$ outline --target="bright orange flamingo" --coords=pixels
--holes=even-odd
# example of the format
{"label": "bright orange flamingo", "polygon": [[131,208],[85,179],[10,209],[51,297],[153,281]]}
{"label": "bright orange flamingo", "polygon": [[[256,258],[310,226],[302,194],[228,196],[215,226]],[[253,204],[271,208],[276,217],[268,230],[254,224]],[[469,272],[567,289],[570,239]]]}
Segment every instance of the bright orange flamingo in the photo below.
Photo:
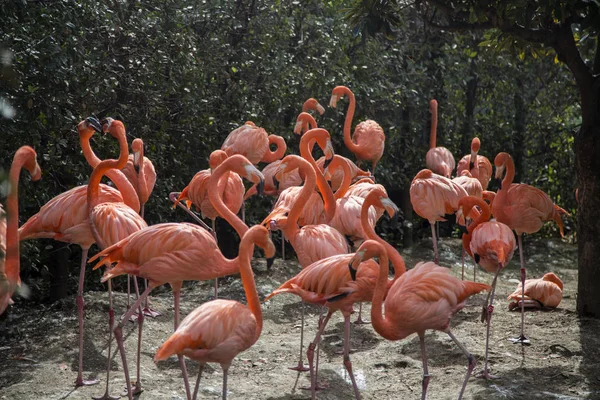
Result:
{"label": "bright orange flamingo", "polygon": [[[525,184],[514,184],[515,167],[511,156],[507,153],[501,152],[496,157],[494,162],[496,169],[496,178],[500,179],[506,169],[504,178],[492,204],[492,213],[497,220],[507,225],[517,233],[521,267],[521,277],[523,296],[526,277],[526,272],[523,253],[522,238],[522,233],[536,233],[546,221],[554,220],[559,226],[561,235],[563,235],[563,224],[560,215],[569,214],[565,210],[554,204],[546,193],[532,186]],[[523,302],[521,317],[521,336],[510,340],[514,343],[531,344],[524,334],[524,304]]]}
{"label": "bright orange flamingo", "polygon": [[363,160],[372,162],[372,174],[374,174],[377,163],[382,157],[385,145],[385,135],[380,125],[376,122],[372,120],[367,120],[360,123],[356,126],[353,136],[350,135],[352,120],[354,115],[356,104],[355,97],[352,91],[348,88],[344,86],[338,86],[333,89],[330,101],[330,106],[335,108],[339,99],[346,95],[349,100],[349,105],[344,124],[344,142],[346,146],[357,158],[359,162]]}
{"label": "bright orange flamingo", "polygon": [[489,221],[491,214],[490,208],[483,199],[472,196],[468,196],[459,200],[459,209],[464,215],[468,215],[475,206],[479,207],[481,214],[468,228],[468,232],[462,236],[463,247],[474,259],[476,263],[494,276],[488,297],[483,307],[482,322],[486,320],[487,324],[486,333],[486,352],[484,369],[480,376],[489,379],[495,377],[489,373],[488,364],[489,336],[492,314],[494,310],[493,304],[498,274],[511,262],[516,245],[514,234],[508,226],[495,220]]}
{"label": "bright orange flamingo", "polygon": [[492,174],[492,167],[488,158],[477,154],[480,148],[480,139],[476,137],[472,139],[471,148],[471,155],[466,155],[458,162],[457,169],[457,176],[461,176],[462,171],[468,170],[472,176],[480,181],[483,190],[487,190],[488,185]]}
{"label": "bright orange flamingo", "polygon": [[524,303],[524,307],[532,309],[555,308],[561,303],[563,295],[563,283],[556,274],[550,272],[545,274],[542,278],[536,279],[529,279],[525,281],[525,287],[523,291],[521,282],[516,289],[507,299],[512,300],[508,305],[509,311],[521,306],[520,303]]}
{"label": "bright orange flamingo", "polygon": [[[121,355],[130,400],[132,399],[131,385],[123,343],[122,329],[124,324],[150,293],[152,289],[168,282],[173,289],[175,306],[174,325],[176,330],[179,324],[179,303],[181,287],[184,280],[209,280],[239,272],[240,264],[239,256],[233,260],[226,259],[221,253],[213,236],[203,228],[188,223],[165,223],[154,225],[136,232],[126,238],[102,251],[90,259],[90,263],[100,257],[104,257],[93,269],[99,268],[102,264],[118,263],[111,269],[106,271],[102,279],[103,282],[120,275],[128,273],[149,280],[149,285],[136,302],[118,323],[114,330]],[[263,175],[242,155],[235,155],[230,157],[217,168],[211,178],[216,184],[225,172],[232,171],[254,182],[262,181]],[[216,210],[227,220],[233,213],[220,203]],[[242,236],[248,229],[242,221],[233,224],[238,232],[242,231]],[[189,386],[182,355],[180,357],[180,364],[184,373],[185,387]],[[209,196],[219,198],[218,191],[211,190]],[[218,207],[226,209],[221,211]]]}
{"label": "bright orange flamingo", "polygon": [[[87,205],[87,185],[82,185],[69,190],[53,198],[41,208],[39,212],[27,220],[19,229],[19,240],[25,240],[39,238],[50,238],[60,241],[80,245],[82,252],[78,292],[76,300],[77,304],[80,335],[79,340],[79,365],[78,374],[75,385],[79,386],[97,384],[99,380],[83,380],[83,339],[84,335],[83,314],[84,303],[83,288],[87,255],[89,248],[96,242],[91,229]],[[114,181],[119,190],[102,184],[99,188],[100,203],[113,202],[123,202],[132,208],[135,212],[139,212],[139,200],[134,189],[123,175],[119,180]],[[124,125],[119,121],[114,121],[110,126],[109,132],[113,137],[125,140],[126,135]],[[86,125],[87,130],[95,129],[102,132],[102,127],[97,120],[88,118]],[[110,170],[117,176],[122,173],[116,170]]]}
{"label": "bright orange flamingo", "polygon": [[254,226],[248,230],[241,240],[239,251],[239,265],[242,282],[248,305],[244,305],[236,301],[228,300],[215,300],[205,303],[190,313],[181,323],[175,332],[159,349],[154,358],[155,362],[166,359],[172,354],[185,355],[199,363],[199,371],[194,393],[192,398],[196,400],[203,368],[207,362],[216,362],[220,364],[223,370],[223,381],[222,398],[227,399],[227,380],[228,370],[234,358],[240,353],[251,347],[258,339],[261,333],[263,324],[262,312],[250,261],[253,255],[255,243],[264,249],[267,258],[272,257],[275,251],[274,245],[269,238],[268,230],[262,226]]}
{"label": "bright orange flamingo", "polygon": [[[120,202],[108,202],[102,203],[99,195],[101,178],[110,169],[121,169],[126,164],[128,159],[127,142],[125,136],[118,136],[121,149],[119,160],[107,160],[103,161],[95,167],[87,187],[87,206],[91,231],[98,246],[103,249],[116,243],[133,233],[148,227],[143,217],[124,203]],[[109,304],[109,341],[106,389],[104,395],[95,399],[99,400],[114,399],[109,392],[112,332],[114,321],[111,280],[108,284]],[[140,364],[140,355],[144,312],[139,312],[138,317],[138,342],[137,365],[137,378],[133,394],[141,393]],[[103,131],[110,131],[114,120],[108,117],[103,127]],[[139,295],[137,280],[134,280],[137,295]]]}
{"label": "bright orange flamingo", "polygon": [[[349,264],[351,274],[360,274],[365,261],[375,256],[379,256],[379,274],[372,301],[371,314],[372,324],[375,331],[388,340],[401,340],[414,333],[418,334],[420,340],[424,371],[422,383],[422,399],[425,399],[430,376],[428,371],[424,337],[425,331],[429,329],[439,330],[448,334],[468,358],[468,369],[458,399],[462,398],[469,378],[476,364],[476,359],[458,340],[451,332],[449,326],[451,317],[463,308],[467,298],[484,290],[489,290],[489,286],[485,284],[459,280],[453,276],[448,268],[441,267],[432,262],[421,262],[405,273],[388,288],[388,258],[384,247],[375,241],[369,240],[364,242]],[[385,317],[383,313],[384,296],[385,298]]]}
{"label": "bright orange flamingo", "polygon": [[266,297],[265,301],[280,293],[291,293],[299,296],[305,302],[326,307],[328,311],[326,316],[320,324],[315,338],[308,347],[307,356],[310,365],[312,398],[315,399],[316,391],[319,387],[313,362],[315,349],[320,342],[320,338],[329,320],[334,312],[341,311],[344,317],[344,365],[350,376],[356,398],[360,400],[360,394],[352,372],[352,365],[349,358],[350,340],[350,316],[353,311],[353,305],[357,302],[370,301],[372,297],[379,270],[378,264],[371,260],[361,264],[358,274],[351,275],[348,266],[355,254],[351,253],[331,256],[313,263],[302,270],[298,275],[284,283],[272,293]]}
{"label": "bright orange flamingo", "polygon": [[[225,151],[229,157],[234,154],[239,154],[243,155],[253,164],[257,164],[262,161],[268,163],[281,159],[284,155],[287,148],[285,141],[281,136],[273,135],[268,135],[265,129],[258,127],[252,122],[249,121],[240,127],[232,131],[227,137],[223,143],[221,150]],[[277,148],[274,152],[269,148],[271,144],[275,144]]]}
{"label": "bright orange flamingo", "polygon": [[21,284],[20,275],[20,255],[18,231],[18,187],[21,169],[27,169],[31,176],[32,180],[36,181],[41,178],[41,170],[36,159],[36,153],[34,149],[28,146],[23,146],[17,150],[14,156],[9,173],[9,183],[6,203],[7,209],[6,214],[0,205],[0,316],[5,311],[9,304],[13,303],[11,298],[13,294]]}
{"label": "bright orange flamingo", "polygon": [[451,152],[446,147],[436,147],[436,141],[438,118],[438,102],[433,98],[430,102],[431,121],[430,136],[430,147],[426,155],[426,166],[435,173],[443,176],[449,179],[455,167],[455,161]]}
{"label": "bright orange flamingo", "polygon": [[460,198],[467,196],[467,193],[462,186],[457,184],[448,178],[434,173],[430,170],[423,168],[414,178],[411,184],[410,191],[410,197],[413,208],[418,215],[428,220],[431,226],[434,251],[434,260],[437,264],[439,257],[435,229],[434,228],[436,221],[446,221],[445,215],[454,213],[458,208],[458,202]]}
{"label": "bright orange flamingo", "polygon": [[323,115],[325,111],[324,107],[315,99],[313,98],[309,98],[303,103],[302,112],[307,112],[311,110],[317,111],[319,115]]}

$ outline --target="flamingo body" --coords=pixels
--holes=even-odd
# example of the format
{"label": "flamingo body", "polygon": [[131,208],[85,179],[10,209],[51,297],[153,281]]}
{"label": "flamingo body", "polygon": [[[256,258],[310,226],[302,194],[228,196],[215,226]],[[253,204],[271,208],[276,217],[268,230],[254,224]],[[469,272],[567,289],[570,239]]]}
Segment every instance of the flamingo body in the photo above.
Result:
{"label": "flamingo body", "polygon": [[470,253],[473,255],[477,254],[479,259],[478,264],[488,272],[493,273],[497,272],[498,268],[503,267],[512,259],[516,246],[516,242],[515,237],[511,229],[506,225],[495,220],[493,220],[477,225],[473,231],[470,246]]}
{"label": "flamingo body", "polygon": [[455,161],[451,152],[447,148],[439,146],[441,147],[430,148],[426,154],[426,167],[435,173],[445,177],[449,179],[455,167]]}
{"label": "flamingo body", "polygon": [[428,169],[424,169],[419,172],[412,181],[410,189],[410,197],[413,208],[418,215],[426,219],[432,224],[436,221],[445,221],[444,215],[454,213],[458,208],[458,202],[460,198],[467,196],[465,189],[451,180],[443,176],[434,173]]}
{"label": "flamingo body", "polygon": [[461,176],[462,171],[469,171],[473,177],[479,180],[484,191],[487,190],[488,185],[492,175],[492,165],[487,157],[479,155],[478,152],[480,148],[480,139],[476,137],[472,139],[471,148],[471,154],[464,156],[459,162],[457,166],[457,176]]}
{"label": "flamingo body", "polygon": [[480,181],[471,175],[471,173],[467,171],[462,171],[460,177],[459,175],[451,180],[456,183],[465,189],[466,193],[470,196],[481,197],[483,196],[483,188]]}
{"label": "flamingo body", "polygon": [[513,309],[519,306],[519,303],[523,298],[528,307],[539,305],[540,307],[555,308],[560,304],[563,296],[563,283],[554,273],[550,272],[545,274],[541,279],[529,279],[525,281],[524,296],[522,298],[522,285],[520,282],[513,293],[508,296],[508,300],[513,300],[509,305],[509,309]]}
{"label": "flamingo body", "polygon": [[[265,129],[257,126],[251,122],[246,122],[245,124],[237,128],[230,133],[222,144],[221,150],[225,151],[229,157],[234,154],[240,154],[244,156],[253,164],[257,164],[262,161],[267,162],[272,162],[280,158],[284,155],[286,148],[285,141],[282,137],[274,135],[268,135]],[[269,146],[272,142],[278,145],[277,149],[274,153],[269,150]]]}

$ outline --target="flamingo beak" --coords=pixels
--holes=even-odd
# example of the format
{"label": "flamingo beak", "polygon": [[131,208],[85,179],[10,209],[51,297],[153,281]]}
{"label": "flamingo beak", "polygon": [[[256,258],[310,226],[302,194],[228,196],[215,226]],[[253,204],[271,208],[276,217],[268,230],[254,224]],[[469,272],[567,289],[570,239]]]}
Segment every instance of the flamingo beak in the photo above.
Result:
{"label": "flamingo beak", "polygon": [[110,117],[108,117],[99,122],[102,126],[102,132],[104,133],[108,133],[110,127],[114,119]]}
{"label": "flamingo beak", "polygon": [[505,167],[504,165],[499,165],[501,166],[496,166],[495,178],[497,179],[501,179],[503,175]]}
{"label": "flamingo beak", "polygon": [[31,177],[33,181],[37,181],[37,180],[41,179],[41,169],[38,163],[36,161],[35,166],[31,174]]}
{"label": "flamingo beak", "polygon": [[257,186],[257,193],[260,197],[261,196],[265,193],[264,192],[265,183],[263,178],[261,178]]}
{"label": "flamingo beak", "polygon": [[331,107],[336,108],[337,102],[339,98],[336,94],[332,95],[330,100],[329,105]]}
{"label": "flamingo beak", "polygon": [[383,206],[391,217],[397,216],[396,215],[399,210],[395,203],[393,202],[388,198],[381,198],[381,202]]}
{"label": "flamingo beak", "polygon": [[325,111],[325,109],[321,104],[317,103],[316,108],[317,112],[321,115],[323,115]]}
{"label": "flamingo beak", "polygon": [[272,178],[273,184],[276,190],[279,190],[280,183],[278,179],[277,180],[276,176],[273,176]]}
{"label": "flamingo beak", "polygon": [[303,122],[301,120],[297,120],[297,121],[294,128],[293,132],[298,135],[301,135],[302,131]]}
{"label": "flamingo beak", "polygon": [[102,126],[98,120],[98,119],[92,116],[91,116],[86,119],[86,121],[90,127],[91,126],[96,132],[101,133],[102,133]]}
{"label": "flamingo beak", "polygon": [[357,271],[357,270],[353,268],[354,258],[353,259],[348,265],[350,273],[352,280],[356,281]]}

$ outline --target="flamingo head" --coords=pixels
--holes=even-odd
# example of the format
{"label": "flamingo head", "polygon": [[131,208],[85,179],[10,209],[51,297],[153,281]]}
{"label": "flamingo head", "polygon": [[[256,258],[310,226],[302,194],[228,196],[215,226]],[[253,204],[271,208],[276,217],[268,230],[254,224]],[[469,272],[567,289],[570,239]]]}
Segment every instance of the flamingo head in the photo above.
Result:
{"label": "flamingo head", "polygon": [[210,154],[209,161],[209,165],[211,169],[211,171],[218,167],[221,163],[225,161],[228,157],[227,153],[221,150],[215,150]]}
{"label": "flamingo head", "polygon": [[37,161],[37,155],[35,151],[32,147],[28,146],[23,146],[18,149],[14,156],[14,160],[21,163],[25,169],[27,169],[31,176],[33,181],[38,181],[41,177],[41,169]]}
{"label": "flamingo head", "polygon": [[131,148],[132,148],[133,155],[134,161],[134,166],[139,167],[140,164],[140,160],[142,156],[143,149],[144,143],[143,145],[143,140],[139,138],[137,138],[133,140]]}
{"label": "flamingo head", "polygon": [[357,269],[362,262],[372,258],[381,254],[386,254],[385,248],[380,244],[374,240],[365,240],[361,245],[351,260],[349,266],[351,276],[355,279]]}
{"label": "flamingo head", "polygon": [[95,117],[91,116],[81,121],[77,126],[78,131],[80,136],[85,137],[89,139],[96,132],[102,133],[102,126],[98,120]]}
{"label": "flamingo head", "polygon": [[312,98],[308,98],[303,105],[302,112],[306,112],[310,110],[315,110],[321,115],[323,115],[325,111],[324,107],[321,105],[319,103],[316,99]]}
{"label": "flamingo head", "polygon": [[335,108],[337,104],[337,101],[341,98],[346,94],[348,94],[352,93],[347,87],[343,86],[336,86],[332,91],[332,95],[329,104],[329,106]]}
{"label": "flamingo head", "polygon": [[272,258],[275,254],[275,247],[271,239],[269,234],[269,230],[265,227],[261,225],[252,226],[246,234],[250,234],[255,244],[263,249],[265,253],[266,258]]}
{"label": "flamingo head", "polygon": [[258,184],[258,191],[261,195],[261,188],[264,188],[264,175],[245,157],[241,155],[237,154],[230,157],[220,165],[225,168],[233,172],[234,172],[252,182]]}
{"label": "flamingo head", "polygon": [[110,133],[113,137],[118,138],[122,135],[125,135],[125,129],[124,125],[122,121],[116,120],[110,117],[108,117],[99,122],[102,126],[102,131],[105,133]]}

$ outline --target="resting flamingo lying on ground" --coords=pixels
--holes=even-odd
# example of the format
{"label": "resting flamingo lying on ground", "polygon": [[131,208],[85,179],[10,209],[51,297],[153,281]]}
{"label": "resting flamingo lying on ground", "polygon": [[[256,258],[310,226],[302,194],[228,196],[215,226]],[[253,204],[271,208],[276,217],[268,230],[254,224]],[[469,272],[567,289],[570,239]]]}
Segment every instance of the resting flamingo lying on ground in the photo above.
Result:
{"label": "resting flamingo lying on ground", "polygon": [[525,308],[533,308],[537,309],[550,308],[556,308],[561,302],[563,295],[563,283],[556,274],[551,272],[544,274],[543,278],[535,279],[530,279],[526,280],[524,290],[520,282],[516,289],[507,299],[512,300],[508,305],[509,311],[521,306],[521,302]]}
{"label": "resting flamingo lying on ground", "polygon": [[480,148],[480,139],[476,137],[472,139],[471,148],[471,154],[464,156],[459,162],[457,166],[457,176],[461,176],[462,171],[469,171],[474,178],[478,179],[481,184],[483,190],[487,190],[488,185],[492,175],[492,167],[488,158],[477,154]]}
{"label": "resting flamingo lying on ground", "polygon": [[430,102],[431,121],[430,136],[430,147],[426,155],[426,167],[435,173],[445,177],[450,178],[455,166],[455,161],[453,155],[447,148],[439,146],[438,148],[436,145],[436,141],[438,118],[438,102],[433,98]]}
{"label": "resting flamingo lying on ground", "polygon": [[[506,169],[504,178],[492,204],[492,213],[497,220],[507,225],[517,233],[521,266],[521,277],[523,296],[526,277],[526,272],[523,253],[522,238],[522,233],[536,233],[546,221],[554,220],[559,226],[561,235],[563,235],[563,224],[560,215],[569,214],[565,210],[554,204],[546,193],[530,185],[513,183],[515,172],[514,162],[508,153],[502,152],[496,156],[494,163],[496,167],[496,178],[500,179]],[[523,302],[521,317],[521,335],[517,338],[510,340],[514,343],[530,344],[529,340],[524,334],[524,304]]]}
{"label": "resting flamingo lying on ground", "polygon": [[483,307],[482,322],[487,321],[486,336],[486,348],[485,365],[481,377],[488,379],[494,377],[489,373],[488,364],[489,339],[492,314],[494,309],[493,304],[498,275],[508,264],[512,259],[516,244],[513,232],[508,226],[495,220],[488,221],[491,215],[489,206],[483,199],[472,196],[468,196],[459,200],[459,212],[465,215],[469,214],[475,206],[479,207],[481,214],[468,228],[468,232],[462,236],[463,248],[474,258],[475,262],[488,272],[494,274],[491,291]]}
{"label": "resting flamingo lying on ground", "polygon": [[166,359],[172,354],[185,355],[199,362],[199,372],[193,396],[193,400],[197,398],[200,380],[205,364],[209,362],[216,362],[220,364],[223,370],[223,379],[222,398],[227,399],[227,380],[228,370],[234,358],[240,353],[251,347],[258,339],[261,333],[263,324],[262,312],[251,265],[251,261],[255,244],[264,249],[267,258],[272,257],[275,251],[274,245],[269,238],[268,230],[264,227],[258,225],[251,228],[244,234],[239,247],[239,266],[242,282],[248,305],[246,306],[236,301],[219,299],[204,303],[189,314],[181,323],[177,329],[158,350],[154,358],[155,362]]}
{"label": "resting flamingo lying on ground", "polygon": [[[476,360],[451,332],[449,327],[451,317],[463,308],[467,298],[484,290],[489,290],[489,286],[484,284],[460,280],[452,275],[448,268],[441,267],[432,262],[421,262],[401,276],[389,288],[388,273],[388,258],[384,247],[375,241],[367,240],[361,246],[349,264],[350,272],[354,277],[360,274],[365,262],[375,256],[379,257],[379,274],[372,301],[371,314],[372,324],[375,331],[388,340],[401,340],[414,333],[419,334],[423,363],[422,399],[425,399],[430,376],[428,372],[424,336],[426,330],[433,329],[447,333],[468,358],[468,369],[458,399],[462,398],[469,378],[476,364]],[[385,298],[385,317],[383,313],[384,296]]]}
{"label": "resting flamingo lying on ground", "polygon": [[385,135],[380,125],[376,122],[372,120],[365,120],[357,125],[351,138],[350,134],[352,122],[356,106],[356,101],[353,92],[345,86],[338,86],[333,89],[330,101],[330,106],[335,108],[338,100],[344,96],[348,96],[349,102],[349,106],[346,114],[343,132],[344,143],[349,150],[356,156],[359,161],[359,167],[362,160],[371,162],[373,176],[374,175],[376,166],[383,154],[385,146]]}
{"label": "resting flamingo lying on ground", "polygon": [[6,214],[0,203],[0,315],[2,315],[8,306],[13,303],[12,298],[13,294],[21,284],[20,273],[20,255],[18,231],[18,217],[19,213],[18,200],[18,187],[21,169],[27,169],[31,176],[32,180],[36,181],[41,178],[41,170],[36,160],[37,155],[34,149],[28,146],[22,146],[15,154],[9,172],[9,181],[6,205]]}

